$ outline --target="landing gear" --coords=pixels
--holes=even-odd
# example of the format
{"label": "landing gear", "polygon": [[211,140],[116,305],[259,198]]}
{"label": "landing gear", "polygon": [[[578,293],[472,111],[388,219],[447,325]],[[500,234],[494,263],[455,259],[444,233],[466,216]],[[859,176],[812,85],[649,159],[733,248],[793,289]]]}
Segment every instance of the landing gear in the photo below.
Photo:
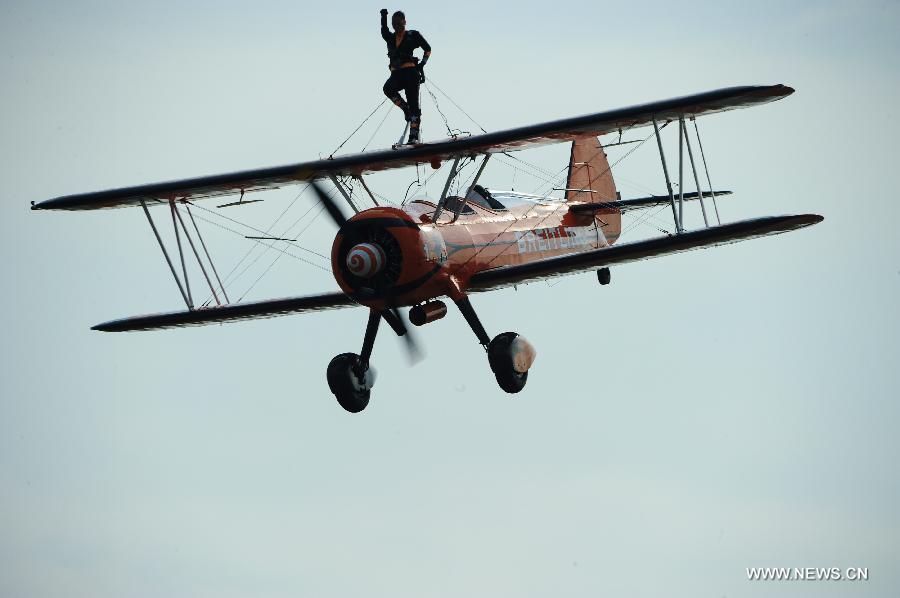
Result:
{"label": "landing gear", "polygon": [[380,321],[384,319],[397,335],[406,340],[406,348],[413,363],[421,356],[417,344],[410,334],[402,318],[396,308],[392,307],[384,310],[370,309],[369,316],[362,348],[360,355],[346,353],[336,356],[330,363],[327,370],[327,380],[331,391],[335,396],[339,404],[348,412],[357,413],[363,410],[368,404],[372,387],[375,380],[375,371],[369,363]]}
{"label": "landing gear", "polygon": [[505,332],[495,337],[488,346],[488,358],[490,366],[501,389],[508,393],[513,394],[520,392],[525,386],[528,376],[528,367],[519,372],[514,357],[516,353],[514,346],[522,343],[516,339],[523,339],[516,332]]}
{"label": "landing gear", "polygon": [[[375,372],[369,362],[380,322],[383,318],[397,335],[406,338],[411,357],[417,353],[414,340],[409,336],[405,323],[395,308],[382,310],[370,309],[364,340],[360,354],[344,353],[333,358],[327,367],[327,382],[341,407],[351,413],[358,413],[364,410],[368,405],[375,380]],[[525,387],[529,370],[536,356],[535,350],[525,338],[514,332],[505,332],[490,339],[467,297],[463,296],[456,303],[487,354],[489,364],[501,389],[510,394],[518,393]],[[435,312],[424,310],[425,316],[445,313],[446,307],[440,302],[439,306],[427,304],[432,309],[443,308]]]}
{"label": "landing gear", "polygon": [[345,353],[339,355],[332,359],[328,366],[326,375],[329,387],[342,408],[351,413],[357,413],[365,409],[369,402],[371,389],[375,380],[375,373],[369,363],[378,327],[382,317],[382,312],[372,309],[370,311],[361,354]]}
{"label": "landing gear", "polygon": [[365,409],[369,402],[371,389],[374,382],[374,370],[367,366],[362,372],[362,377],[358,374],[361,369],[360,356],[353,353],[343,353],[332,359],[327,368],[327,379],[330,390],[335,396],[340,406],[350,413],[357,413]]}
{"label": "landing gear", "polygon": [[467,297],[455,302],[487,353],[489,364],[501,389],[508,393],[513,394],[520,392],[525,386],[528,376],[528,372],[536,356],[536,352],[531,344],[516,332],[507,332],[497,335],[492,341],[488,336],[470,303]]}

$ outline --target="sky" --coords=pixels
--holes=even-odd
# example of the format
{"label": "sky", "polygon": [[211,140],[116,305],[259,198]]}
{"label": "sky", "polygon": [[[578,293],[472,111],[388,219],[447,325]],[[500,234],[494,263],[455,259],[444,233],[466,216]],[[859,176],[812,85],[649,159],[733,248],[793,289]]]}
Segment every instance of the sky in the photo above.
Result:
{"label": "sky", "polygon": [[[457,312],[417,331],[428,357],[411,368],[396,337],[379,336],[372,361],[379,374],[369,408],[355,417],[341,411],[327,387],[324,370],[334,354],[359,350],[367,315],[356,309],[220,326],[131,334],[94,333],[89,326],[118,317],[180,308],[181,299],[140,210],[32,213],[28,203],[67,194],[303,161],[329,155],[379,104],[386,71],[376,3],[351,1],[313,6],[264,0],[257,2],[1,2],[0,7],[0,169],[5,188],[2,197],[0,415],[0,594],[7,596],[453,596],[461,595],[896,596],[900,590],[900,477],[896,466],[900,343],[900,209],[893,197],[900,90],[900,6],[895,2],[609,3],[466,2],[402,9],[435,49],[426,71],[438,103],[423,93],[425,138],[446,137],[439,107],[453,129],[478,130],[496,130],[735,85],[784,83],[798,90],[786,100],[699,121],[714,186],[735,191],[718,204],[724,221],[788,213],[822,213],[825,222],[799,232],[613,268],[609,287],[588,273],[472,297],[488,333],[517,330],[539,351],[525,391],[512,397],[499,390],[473,335]],[[232,299],[254,300],[335,290],[326,256],[335,230],[297,187],[268,192],[263,203],[196,213],[220,271],[253,263],[228,286]],[[649,142],[614,167],[613,174],[625,198],[665,191],[656,148]],[[748,581],[746,567],[868,567],[867,582]],[[387,147],[400,135],[402,119],[384,105],[340,151]],[[266,230],[284,212],[273,231],[301,234],[293,257],[253,246],[240,222]],[[533,192],[544,183],[496,159],[481,179],[488,187]],[[397,203],[416,175],[405,171],[370,176],[370,187]],[[552,173],[565,167],[569,153],[563,145],[525,151],[518,156]],[[630,226],[623,242],[657,235],[672,224],[664,210]],[[440,175],[412,195],[439,195]],[[668,130],[667,151],[674,157],[678,143]],[[694,205],[687,226],[703,226]],[[628,150],[609,148],[612,162]]]}

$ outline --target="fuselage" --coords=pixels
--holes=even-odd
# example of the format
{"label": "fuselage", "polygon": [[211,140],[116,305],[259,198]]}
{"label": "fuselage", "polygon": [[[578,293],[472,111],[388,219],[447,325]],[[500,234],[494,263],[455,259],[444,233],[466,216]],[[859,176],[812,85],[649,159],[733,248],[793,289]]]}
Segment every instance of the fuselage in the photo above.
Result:
{"label": "fuselage", "polygon": [[[428,199],[416,199],[401,207],[375,207],[354,215],[338,233],[332,249],[332,266],[335,277],[342,289],[361,303],[373,307],[414,305],[443,295],[456,301],[463,296],[473,275],[484,270],[534,261],[556,256],[592,250],[610,245],[618,239],[620,218],[618,210],[610,209],[590,214],[574,214],[569,211],[570,204],[560,199],[539,197],[512,192],[492,191],[490,201],[472,195],[455,221],[453,207],[460,208],[461,198],[449,198],[436,223],[432,220],[437,203]],[[345,261],[354,248],[372,246],[383,247],[387,263],[379,276],[365,279],[354,276]]]}

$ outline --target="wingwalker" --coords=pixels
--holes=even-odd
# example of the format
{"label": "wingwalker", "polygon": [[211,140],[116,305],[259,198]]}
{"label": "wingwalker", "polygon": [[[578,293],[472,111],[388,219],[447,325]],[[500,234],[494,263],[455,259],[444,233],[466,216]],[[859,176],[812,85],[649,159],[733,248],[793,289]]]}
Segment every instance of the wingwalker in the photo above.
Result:
{"label": "wingwalker", "polygon": [[[530,343],[514,331],[490,338],[468,298],[473,293],[594,269],[601,284],[610,283],[610,266],[794,230],[820,222],[823,217],[812,214],[765,217],[721,224],[715,199],[729,192],[702,189],[685,121],[694,121],[699,116],[775,101],[793,93],[790,87],[778,85],[735,87],[508,130],[263,169],[61,197],[31,205],[34,210],[82,210],[136,206],[143,208],[188,310],[114,320],[92,327],[101,331],[134,331],[208,324],[346,307],[368,307],[368,320],[360,354],[344,353],[334,358],[327,367],[327,384],[343,408],[356,414],[367,406],[375,379],[370,361],[379,324],[383,320],[416,351],[400,308],[409,308],[408,319],[418,327],[435,321],[447,314],[446,297],[456,305],[487,354],[487,361],[500,387],[509,394],[523,390],[536,354]],[[307,181],[338,228],[331,252],[331,269],[341,292],[262,301],[230,303],[190,209],[196,200],[239,193],[241,204],[245,192],[276,188]],[[478,183],[491,156],[560,141],[571,143],[569,170],[563,198],[541,197],[487,189]],[[652,125],[658,147],[668,194],[621,200],[599,136]],[[362,179],[366,173],[425,164],[438,168],[443,161],[452,165],[439,200],[415,200],[395,208],[379,204]],[[675,233],[629,243],[619,243],[622,213],[654,206],[671,206]],[[217,306],[195,308],[188,278],[183,234],[215,299]],[[171,213],[180,260],[180,276],[149,212],[153,206],[165,206]],[[659,129],[677,123],[679,137],[678,192],[674,194]],[[476,175],[463,196],[448,193],[464,159],[482,159]],[[338,177],[352,177],[362,183],[374,205],[361,211]],[[697,200],[706,226],[689,232],[684,227],[684,202]],[[355,213],[348,219],[317,181],[329,178]],[[684,193],[684,151],[686,147],[696,192]],[[192,223],[202,255],[185,221]]]}

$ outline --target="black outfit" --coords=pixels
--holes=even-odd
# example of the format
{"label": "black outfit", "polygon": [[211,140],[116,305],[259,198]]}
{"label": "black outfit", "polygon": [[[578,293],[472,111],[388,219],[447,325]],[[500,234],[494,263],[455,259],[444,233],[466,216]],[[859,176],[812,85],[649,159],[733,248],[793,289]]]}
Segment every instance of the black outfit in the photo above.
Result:
{"label": "black outfit", "polygon": [[382,20],[381,33],[387,45],[388,53],[390,60],[390,68],[395,69],[400,68],[403,64],[411,62],[418,62],[418,59],[413,55],[413,51],[418,48],[422,48],[426,52],[431,52],[431,47],[420,33],[415,30],[407,30],[404,35],[399,45],[396,45],[396,35],[387,28],[386,17]]}
{"label": "black outfit", "polygon": [[[383,86],[384,94],[405,111],[406,120],[420,119],[421,113],[419,102],[420,73],[418,69],[413,67],[395,69]],[[408,103],[399,94],[400,90],[404,90]]]}
{"label": "black outfit", "polygon": [[[385,95],[404,111],[406,119],[410,121],[412,127],[417,128],[421,117],[421,111],[419,103],[419,87],[422,75],[422,68],[427,60],[427,56],[419,65],[419,59],[413,55],[413,51],[418,48],[422,48],[426,53],[431,51],[431,47],[420,33],[414,30],[406,31],[399,45],[396,44],[396,35],[388,29],[386,15],[382,15],[381,22],[381,34],[386,43],[390,61],[391,75],[385,83],[383,89]],[[399,94],[400,89],[405,92],[406,101]],[[412,63],[414,66],[403,66]]]}

